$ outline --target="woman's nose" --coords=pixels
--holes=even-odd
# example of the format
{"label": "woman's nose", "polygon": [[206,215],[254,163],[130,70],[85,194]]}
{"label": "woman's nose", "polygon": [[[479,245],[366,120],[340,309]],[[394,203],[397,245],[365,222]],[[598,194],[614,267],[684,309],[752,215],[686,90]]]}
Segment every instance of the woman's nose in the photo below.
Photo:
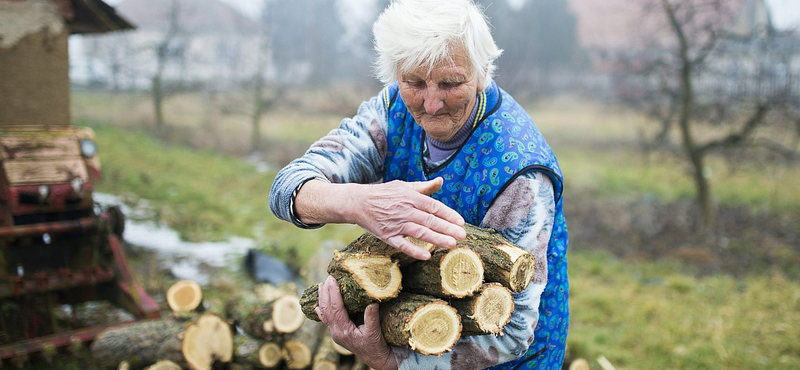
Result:
{"label": "woman's nose", "polygon": [[440,93],[436,87],[431,88],[427,88],[424,99],[424,106],[427,114],[433,115],[437,113],[444,105],[443,99],[441,98]]}

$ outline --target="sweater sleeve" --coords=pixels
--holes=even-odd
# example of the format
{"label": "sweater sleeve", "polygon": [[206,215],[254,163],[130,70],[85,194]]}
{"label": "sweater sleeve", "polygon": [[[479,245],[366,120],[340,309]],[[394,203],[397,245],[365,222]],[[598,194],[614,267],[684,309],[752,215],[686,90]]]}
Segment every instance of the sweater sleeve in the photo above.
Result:
{"label": "sweater sleeve", "polygon": [[361,104],[356,115],[342,120],[338,126],[312,145],[303,156],[291,162],[277,173],[270,192],[270,209],[280,219],[291,222],[300,227],[311,227],[299,221],[294,212],[294,199],[297,192],[310,179],[319,179],[333,183],[373,183],[381,180],[387,148],[386,138],[387,132],[387,109],[379,95]]}
{"label": "sweater sleeve", "polygon": [[534,254],[536,261],[534,279],[525,291],[513,294],[515,308],[510,321],[504,328],[502,336],[486,335],[462,337],[451,351],[440,356],[426,356],[406,349],[392,347],[400,369],[481,369],[511,361],[523,355],[534,340],[534,331],[539,319],[539,302],[547,281],[546,251],[553,227],[555,211],[555,202],[552,183],[546,175],[535,172],[518,177],[497,199],[487,213],[481,226],[493,228],[506,238]]}

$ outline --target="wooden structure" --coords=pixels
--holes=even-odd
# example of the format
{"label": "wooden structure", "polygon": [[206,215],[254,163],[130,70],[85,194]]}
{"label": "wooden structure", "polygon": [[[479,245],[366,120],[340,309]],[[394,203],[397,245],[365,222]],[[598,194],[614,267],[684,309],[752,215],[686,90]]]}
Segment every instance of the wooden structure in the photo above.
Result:
{"label": "wooden structure", "polygon": [[116,207],[103,208],[93,202],[93,184],[100,179],[100,163],[92,130],[70,126],[68,38],[70,34],[107,32],[132,28],[131,24],[118,16],[111,7],[99,0],[0,0],[0,156],[0,302],[4,308],[0,314],[0,361],[10,358],[23,359],[31,352],[50,351],[54,348],[89,341],[109,325],[87,327],[73,323],[62,323],[54,317],[55,307],[64,304],[74,305],[93,300],[106,300],[126,310],[136,318],[154,318],[160,315],[159,307],[134,280],[122,247],[121,239],[124,223],[122,212]]}

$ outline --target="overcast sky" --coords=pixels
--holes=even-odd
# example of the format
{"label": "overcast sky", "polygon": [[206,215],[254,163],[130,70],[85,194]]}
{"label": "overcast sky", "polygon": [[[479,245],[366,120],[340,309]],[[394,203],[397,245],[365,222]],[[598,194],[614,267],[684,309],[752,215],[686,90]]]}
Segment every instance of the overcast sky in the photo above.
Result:
{"label": "overcast sky", "polygon": [[[765,0],[768,5],[771,9],[772,19],[776,28],[781,29],[787,29],[800,28],[800,0]],[[220,0],[238,9],[247,15],[254,17],[264,0]],[[349,6],[358,6],[358,4],[367,2],[372,4],[373,0],[339,0],[347,2]],[[519,6],[527,0],[507,0],[514,5]],[[107,4],[114,5],[119,3],[125,0],[104,0]]]}

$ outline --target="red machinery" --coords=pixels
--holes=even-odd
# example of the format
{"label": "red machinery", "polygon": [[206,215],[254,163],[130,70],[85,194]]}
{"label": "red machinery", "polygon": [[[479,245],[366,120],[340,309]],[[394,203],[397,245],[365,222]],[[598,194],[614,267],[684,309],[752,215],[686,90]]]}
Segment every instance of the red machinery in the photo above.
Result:
{"label": "red machinery", "polygon": [[160,317],[159,307],[133,279],[121,242],[125,218],[117,207],[103,208],[93,201],[93,182],[100,179],[100,166],[93,132],[89,129],[70,126],[15,126],[0,129],[0,143],[2,147],[0,177],[0,360],[79,342],[89,341],[108,326],[92,327],[71,327],[56,320],[52,311],[59,305],[73,305],[102,299],[123,308],[138,319]]}

